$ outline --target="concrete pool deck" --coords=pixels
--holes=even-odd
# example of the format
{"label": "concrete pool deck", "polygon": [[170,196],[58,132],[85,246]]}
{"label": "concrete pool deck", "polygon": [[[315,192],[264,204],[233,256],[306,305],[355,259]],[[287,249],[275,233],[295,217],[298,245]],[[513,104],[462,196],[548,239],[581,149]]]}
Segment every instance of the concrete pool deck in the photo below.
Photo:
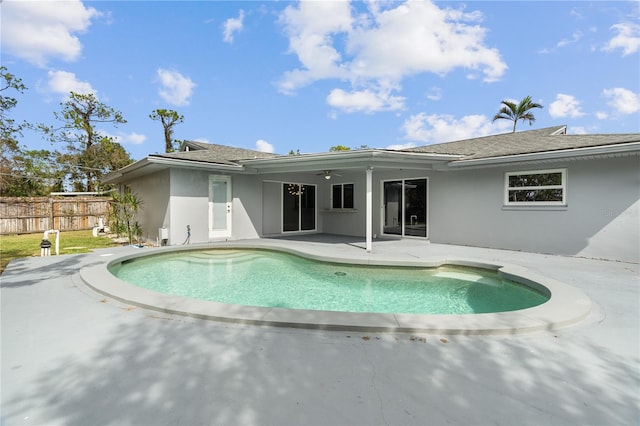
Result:
{"label": "concrete pool deck", "polygon": [[510,263],[581,289],[593,302],[590,312],[583,321],[568,327],[519,335],[483,336],[436,334],[306,330],[225,323],[157,312],[126,304],[93,291],[80,278],[79,269],[105,263],[112,257],[145,250],[128,247],[98,250],[90,254],[18,259],[11,262],[1,277],[1,424],[155,425],[160,424],[309,424],[328,425],[361,424],[577,424],[638,424],[640,417],[640,265],[636,264],[433,244],[412,240],[374,241],[374,253],[368,255],[357,240],[319,237],[290,240],[287,244],[356,260],[371,256],[378,258],[467,258],[492,263]]}
{"label": "concrete pool deck", "polygon": [[[80,276],[84,283],[100,293],[124,303],[165,313],[184,315],[198,318],[257,325],[281,326],[299,328],[372,332],[399,332],[451,334],[513,334],[545,330],[551,330],[579,322],[587,316],[591,309],[592,302],[581,290],[540,274],[535,274],[525,268],[502,261],[489,263],[486,259],[438,255],[431,250],[427,255],[421,252],[422,241],[412,249],[406,242],[384,242],[381,247],[402,246],[402,251],[378,250],[374,253],[353,249],[359,247],[357,240],[342,237],[315,235],[303,240],[287,238],[221,242],[213,245],[193,245],[143,250],[117,257],[105,263],[81,269]],[[341,263],[382,266],[386,265],[429,268],[451,266],[480,268],[495,272],[502,278],[515,281],[538,290],[551,299],[541,305],[522,310],[470,315],[439,315],[392,313],[360,313],[247,306],[192,299],[148,290],[121,280],[112,275],[108,267],[170,251],[175,254],[212,247],[227,249],[263,249],[276,250],[330,263],[332,268]],[[281,300],[270,300],[279,307],[286,303]],[[337,245],[337,250],[327,250],[327,244]],[[321,241],[320,245],[309,244]],[[283,275],[282,279],[292,279]]]}

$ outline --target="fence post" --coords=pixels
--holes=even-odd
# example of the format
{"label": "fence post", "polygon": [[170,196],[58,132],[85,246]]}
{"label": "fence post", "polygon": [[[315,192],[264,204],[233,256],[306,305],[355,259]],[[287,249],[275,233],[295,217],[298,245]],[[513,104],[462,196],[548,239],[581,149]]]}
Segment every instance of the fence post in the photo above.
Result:
{"label": "fence post", "polygon": [[54,200],[52,196],[49,196],[49,207],[50,209],[48,229],[56,229],[55,227],[54,208]]}

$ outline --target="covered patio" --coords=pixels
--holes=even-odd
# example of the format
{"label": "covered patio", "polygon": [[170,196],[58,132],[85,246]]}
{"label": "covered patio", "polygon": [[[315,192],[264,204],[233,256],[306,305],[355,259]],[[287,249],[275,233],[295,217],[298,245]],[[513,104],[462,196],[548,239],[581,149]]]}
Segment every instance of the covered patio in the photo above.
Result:
{"label": "covered patio", "polygon": [[79,277],[79,270],[140,249],[125,247],[99,250],[91,254],[13,260],[2,275],[1,296],[2,343],[1,352],[2,424],[116,424],[120,425],[193,424],[364,424],[497,424],[633,424],[640,418],[640,293],[638,264],[437,244],[408,239],[373,240],[374,252],[367,253],[365,239],[317,235],[287,239],[287,244],[314,252],[329,252],[356,259],[368,256],[390,259],[412,257],[464,257],[493,262],[509,262],[580,288],[594,301],[590,314],[581,322],[570,327],[521,335],[483,336],[305,330],[232,324],[161,313],[117,302],[89,289]]}
{"label": "covered patio", "polygon": [[[374,226],[374,191],[381,191],[374,187],[374,174],[399,173],[410,171],[422,174],[443,168],[451,160],[459,159],[461,155],[439,154],[420,154],[405,152],[364,149],[362,150],[306,155],[302,157],[294,156],[287,158],[265,158],[244,161],[244,166],[249,171],[261,174],[276,174],[283,176],[299,173],[321,176],[328,181],[334,176],[342,176],[341,173],[360,174],[364,176],[364,189],[356,189],[364,192],[364,247],[367,252],[372,252],[376,226]],[[394,180],[384,180],[381,198],[389,196],[396,199],[382,201],[385,211],[383,215],[385,224],[381,225],[382,232],[391,235],[428,237],[428,179],[424,177],[418,180],[411,181],[396,177]],[[402,202],[408,187],[415,187],[418,182],[420,187],[419,195],[421,207],[414,211],[403,211],[404,207],[409,205],[409,199]],[[340,206],[339,211],[347,210]]]}

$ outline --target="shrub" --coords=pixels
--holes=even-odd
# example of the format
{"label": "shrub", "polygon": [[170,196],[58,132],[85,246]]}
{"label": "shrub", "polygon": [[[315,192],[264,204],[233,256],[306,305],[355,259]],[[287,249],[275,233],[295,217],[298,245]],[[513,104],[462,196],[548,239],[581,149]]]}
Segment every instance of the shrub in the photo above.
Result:
{"label": "shrub", "polygon": [[138,243],[142,233],[142,227],[136,219],[137,213],[143,203],[141,199],[134,193],[127,189],[126,191],[114,194],[113,199],[110,204],[110,213],[109,222],[110,230],[120,236],[127,236],[130,245],[134,242],[134,238]]}

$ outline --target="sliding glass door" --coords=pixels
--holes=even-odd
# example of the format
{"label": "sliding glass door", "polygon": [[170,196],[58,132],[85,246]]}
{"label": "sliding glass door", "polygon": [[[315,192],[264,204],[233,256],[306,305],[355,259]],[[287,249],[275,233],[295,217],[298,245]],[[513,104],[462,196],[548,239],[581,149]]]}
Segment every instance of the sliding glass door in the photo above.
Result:
{"label": "sliding glass door", "polygon": [[383,204],[384,208],[383,221],[383,234],[402,235],[402,221],[403,215],[402,192],[403,185],[401,181],[388,181],[383,183]]}
{"label": "sliding glass door", "polygon": [[405,207],[404,224],[404,235],[408,236],[427,237],[427,179],[404,180],[404,203]]}
{"label": "sliding glass door", "polygon": [[428,187],[426,178],[418,179],[407,179],[388,181],[383,182],[383,233],[393,235],[424,237],[428,237],[427,228],[427,195]]}
{"label": "sliding glass door", "polygon": [[310,231],[316,229],[316,189],[314,185],[309,185],[289,183],[283,183],[282,190],[282,228],[283,232]]}

